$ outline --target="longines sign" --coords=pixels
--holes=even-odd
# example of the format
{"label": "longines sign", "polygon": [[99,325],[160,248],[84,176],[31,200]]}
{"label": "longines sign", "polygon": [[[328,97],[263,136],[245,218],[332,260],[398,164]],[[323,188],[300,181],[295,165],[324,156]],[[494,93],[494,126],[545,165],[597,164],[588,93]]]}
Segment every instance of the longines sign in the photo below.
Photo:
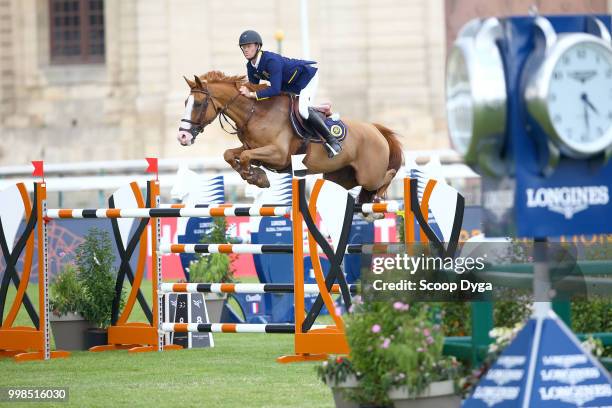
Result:
{"label": "longines sign", "polygon": [[527,208],[546,208],[550,211],[562,214],[568,220],[572,218],[574,214],[587,209],[591,206],[605,205],[609,203],[609,196],[608,187],[604,185],[596,186],[566,187],[544,188],[530,188],[526,189]]}

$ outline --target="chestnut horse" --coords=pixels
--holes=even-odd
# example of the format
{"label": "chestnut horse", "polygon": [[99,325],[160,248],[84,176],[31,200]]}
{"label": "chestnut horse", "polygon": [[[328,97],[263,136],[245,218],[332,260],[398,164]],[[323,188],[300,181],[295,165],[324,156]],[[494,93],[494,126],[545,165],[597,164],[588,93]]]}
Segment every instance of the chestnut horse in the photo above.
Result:
{"label": "chestnut horse", "polygon": [[[194,81],[185,79],[192,90],[185,103],[186,109],[177,138],[182,145],[186,146],[194,144],[197,135],[218,116],[223,128],[222,118],[234,129],[241,143],[240,147],[225,151],[224,158],[248,183],[263,187],[269,187],[269,182],[264,171],[258,165],[276,171],[287,171],[291,164],[291,156],[301,148],[303,141],[296,136],[289,120],[290,99],[288,95],[282,95],[259,101],[243,97],[238,90],[242,84],[255,91],[266,86],[247,83],[244,76],[228,76],[218,71],[211,71],[199,77],[194,76]],[[323,173],[325,178],[350,189],[358,185],[363,186],[358,201],[362,203],[371,202],[376,196],[382,197],[403,161],[401,145],[395,134],[389,129],[381,125],[343,119],[348,131],[340,155],[330,159],[323,145],[316,143],[308,143],[304,163],[310,173]],[[234,122],[235,126],[228,121],[228,117]]]}

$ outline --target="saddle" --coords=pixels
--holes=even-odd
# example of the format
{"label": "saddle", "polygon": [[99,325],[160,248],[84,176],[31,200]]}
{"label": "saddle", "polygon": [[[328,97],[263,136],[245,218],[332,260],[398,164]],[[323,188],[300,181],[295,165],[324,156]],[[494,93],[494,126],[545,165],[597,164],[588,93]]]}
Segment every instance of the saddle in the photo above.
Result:
{"label": "saddle", "polygon": [[[290,102],[290,107],[289,111],[290,121],[296,135],[305,142],[311,142],[321,144],[325,142],[325,139],[302,118],[299,112],[299,96],[293,94],[289,94]],[[347,128],[344,122],[343,122],[332,114],[330,104],[313,106],[314,109],[322,113],[325,117],[325,124],[332,134],[341,142],[346,138],[347,132]]]}

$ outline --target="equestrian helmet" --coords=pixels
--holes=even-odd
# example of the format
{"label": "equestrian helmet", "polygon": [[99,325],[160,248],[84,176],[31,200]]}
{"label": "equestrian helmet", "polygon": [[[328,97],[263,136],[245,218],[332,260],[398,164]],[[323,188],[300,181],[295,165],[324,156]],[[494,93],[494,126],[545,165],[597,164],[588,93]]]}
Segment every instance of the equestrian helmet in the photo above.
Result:
{"label": "equestrian helmet", "polygon": [[261,36],[256,31],[252,30],[246,30],[240,35],[239,40],[239,46],[245,45],[246,44],[255,43],[261,45],[259,46],[263,45],[263,42]]}

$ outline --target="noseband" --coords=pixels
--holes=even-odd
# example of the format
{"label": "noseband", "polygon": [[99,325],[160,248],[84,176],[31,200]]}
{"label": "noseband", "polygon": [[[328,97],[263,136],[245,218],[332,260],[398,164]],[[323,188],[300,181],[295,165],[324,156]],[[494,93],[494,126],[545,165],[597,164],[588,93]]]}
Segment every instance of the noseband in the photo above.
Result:
{"label": "noseband", "polygon": [[[202,123],[190,120],[191,119],[181,119],[180,123],[185,122],[191,125],[190,129],[179,127],[179,131],[185,131],[191,134],[194,142],[197,136],[197,135],[203,131],[204,127],[211,123],[217,115],[217,110],[213,100],[213,107],[215,110],[215,116],[210,120]],[[198,118],[207,111],[208,104],[210,99],[211,101],[211,96],[208,90],[198,89],[192,89],[191,92],[194,93],[202,93],[206,95],[206,96],[199,112],[196,118]]]}

